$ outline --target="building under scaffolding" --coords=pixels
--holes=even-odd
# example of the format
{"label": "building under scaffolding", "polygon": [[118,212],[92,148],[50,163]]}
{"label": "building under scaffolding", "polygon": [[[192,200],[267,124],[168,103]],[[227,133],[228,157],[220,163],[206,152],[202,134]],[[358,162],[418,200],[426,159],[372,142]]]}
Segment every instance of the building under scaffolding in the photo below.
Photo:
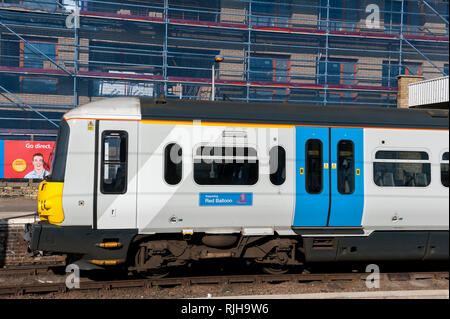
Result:
{"label": "building under scaffolding", "polygon": [[215,98],[222,100],[298,103],[395,107],[397,98],[397,76],[401,74],[419,75],[426,79],[448,75],[449,3],[443,0],[133,0],[78,1],[70,0],[0,0],[0,139],[48,139],[55,135],[61,114],[75,106],[106,97],[121,96],[138,96],[189,99],[211,99],[213,66],[216,55],[223,55],[224,61],[215,65]]}

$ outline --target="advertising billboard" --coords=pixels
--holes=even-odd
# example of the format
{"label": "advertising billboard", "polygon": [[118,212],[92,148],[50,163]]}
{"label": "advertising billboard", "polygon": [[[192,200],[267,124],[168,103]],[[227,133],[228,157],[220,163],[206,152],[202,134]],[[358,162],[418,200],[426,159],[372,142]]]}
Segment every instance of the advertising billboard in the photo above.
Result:
{"label": "advertising billboard", "polygon": [[51,167],[52,154],[55,143],[54,141],[29,141],[1,140],[0,143],[0,178],[13,178],[21,179],[25,178],[42,179],[49,174]]}

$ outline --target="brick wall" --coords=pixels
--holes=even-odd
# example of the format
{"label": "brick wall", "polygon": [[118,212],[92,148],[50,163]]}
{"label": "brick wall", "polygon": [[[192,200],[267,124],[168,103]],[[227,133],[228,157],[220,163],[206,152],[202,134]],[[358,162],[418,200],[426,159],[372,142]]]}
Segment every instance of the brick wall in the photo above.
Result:
{"label": "brick wall", "polygon": [[397,107],[400,108],[408,108],[409,106],[409,89],[408,85],[423,80],[422,76],[401,75],[397,77],[398,79],[398,88],[397,103]]}
{"label": "brick wall", "polygon": [[16,198],[21,199],[19,198],[30,199],[37,199],[38,189],[40,182],[0,182],[0,198]]}
{"label": "brick wall", "polygon": [[25,220],[21,219],[16,221],[13,219],[8,220],[0,220],[0,268],[5,267],[25,265],[36,264],[48,264],[63,263],[65,260],[65,256],[42,256],[34,257],[27,253],[27,247],[28,243],[24,240],[23,235],[24,235],[26,222],[32,222],[32,220]]}

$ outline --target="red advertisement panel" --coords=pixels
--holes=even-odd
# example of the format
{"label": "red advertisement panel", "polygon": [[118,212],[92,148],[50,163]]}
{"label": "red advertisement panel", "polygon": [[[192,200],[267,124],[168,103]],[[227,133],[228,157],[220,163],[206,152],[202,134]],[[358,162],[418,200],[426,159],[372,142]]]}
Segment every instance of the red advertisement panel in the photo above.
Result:
{"label": "red advertisement panel", "polygon": [[43,179],[50,171],[50,162],[51,158],[50,156],[56,143],[52,141],[5,141],[4,150],[4,178],[33,178],[37,179],[39,178]]}

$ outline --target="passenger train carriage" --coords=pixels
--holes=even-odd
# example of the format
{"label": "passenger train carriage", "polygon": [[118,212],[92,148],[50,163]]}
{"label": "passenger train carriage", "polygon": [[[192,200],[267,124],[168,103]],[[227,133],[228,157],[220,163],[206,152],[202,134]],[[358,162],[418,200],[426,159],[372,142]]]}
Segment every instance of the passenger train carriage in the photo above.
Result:
{"label": "passenger train carriage", "polygon": [[40,185],[38,199],[40,222],[32,226],[31,248],[35,251],[69,254],[70,260],[84,269],[114,265],[122,265],[134,271],[155,274],[202,259],[223,258],[240,258],[259,263],[272,272],[283,272],[290,266],[323,261],[446,260],[449,253],[449,180],[448,111],[387,109],[380,108],[304,106],[300,105],[165,100],[138,98],[116,98],[93,102],[65,113],[60,127],[51,176]]}

